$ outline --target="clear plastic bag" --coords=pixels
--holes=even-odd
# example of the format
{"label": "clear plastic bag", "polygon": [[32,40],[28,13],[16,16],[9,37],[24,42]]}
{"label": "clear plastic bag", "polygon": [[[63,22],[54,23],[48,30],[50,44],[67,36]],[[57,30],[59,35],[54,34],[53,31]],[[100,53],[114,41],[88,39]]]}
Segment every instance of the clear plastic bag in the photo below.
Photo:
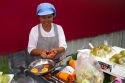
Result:
{"label": "clear plastic bag", "polygon": [[100,71],[100,67],[97,61],[95,60],[90,56],[89,57],[89,53],[83,53],[85,52],[81,53],[81,55],[79,55],[77,59],[75,64],[76,76],[76,82],[79,83],[103,83],[104,76],[102,71]]}

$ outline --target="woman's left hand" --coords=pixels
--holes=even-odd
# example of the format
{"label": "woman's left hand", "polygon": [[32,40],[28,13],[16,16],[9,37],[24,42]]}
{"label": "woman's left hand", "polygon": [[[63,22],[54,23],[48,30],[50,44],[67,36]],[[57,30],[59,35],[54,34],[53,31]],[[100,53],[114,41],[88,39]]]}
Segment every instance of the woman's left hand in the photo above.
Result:
{"label": "woman's left hand", "polygon": [[47,50],[42,50],[41,55],[39,55],[43,58],[47,58],[47,54],[50,52]]}
{"label": "woman's left hand", "polygon": [[47,56],[47,58],[54,58],[56,56],[57,52],[55,50],[51,50]]}

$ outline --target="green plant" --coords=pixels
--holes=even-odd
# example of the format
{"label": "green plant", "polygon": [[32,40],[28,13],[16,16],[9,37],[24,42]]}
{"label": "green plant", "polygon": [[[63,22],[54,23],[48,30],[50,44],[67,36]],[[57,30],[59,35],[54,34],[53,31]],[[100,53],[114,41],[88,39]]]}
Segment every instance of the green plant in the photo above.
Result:
{"label": "green plant", "polygon": [[1,63],[2,62],[0,66],[0,71],[4,72],[2,73],[5,74],[9,73],[9,68],[7,58],[4,54],[4,56],[1,56],[1,61],[2,59]]}

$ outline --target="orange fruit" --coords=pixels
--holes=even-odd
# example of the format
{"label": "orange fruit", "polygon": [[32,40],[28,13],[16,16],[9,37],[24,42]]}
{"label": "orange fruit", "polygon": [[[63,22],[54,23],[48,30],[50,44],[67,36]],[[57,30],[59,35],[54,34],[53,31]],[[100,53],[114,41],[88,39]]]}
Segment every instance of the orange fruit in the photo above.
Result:
{"label": "orange fruit", "polygon": [[73,68],[75,68],[75,60],[71,59],[69,62],[69,65]]}

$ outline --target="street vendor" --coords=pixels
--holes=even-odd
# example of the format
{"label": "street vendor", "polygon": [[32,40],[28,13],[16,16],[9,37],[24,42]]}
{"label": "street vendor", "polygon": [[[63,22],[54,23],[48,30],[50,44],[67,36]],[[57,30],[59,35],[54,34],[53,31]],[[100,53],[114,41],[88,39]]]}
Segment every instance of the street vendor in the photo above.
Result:
{"label": "street vendor", "polygon": [[[40,23],[33,27],[30,32],[29,37],[28,47],[28,51],[32,58],[33,57],[35,59],[42,59],[40,58],[47,59],[45,58],[50,59],[59,59],[59,61],[63,59],[64,55],[65,50],[66,51],[67,46],[64,33],[63,28],[61,26],[54,23],[53,22],[54,17],[55,19],[56,14],[56,10],[54,6],[52,4],[48,3],[42,3],[37,6],[37,12],[36,10],[37,15],[38,19],[39,17]],[[36,79],[32,78],[32,76],[27,76],[29,77],[23,77],[18,79],[17,82],[18,83],[43,83],[41,82],[42,81],[38,82],[39,79],[38,78]]]}
{"label": "street vendor", "polygon": [[56,14],[56,10],[54,6],[52,4],[48,3],[42,3],[37,6],[37,17],[39,18],[40,22],[40,23],[33,27],[30,32],[29,37],[28,48],[28,52],[32,55],[37,59],[42,58],[48,58],[52,59],[55,58],[62,59],[62,58],[64,55],[65,49],[66,51],[67,46],[64,33],[63,28],[61,26],[54,23],[53,22],[54,17],[55,19]]}

